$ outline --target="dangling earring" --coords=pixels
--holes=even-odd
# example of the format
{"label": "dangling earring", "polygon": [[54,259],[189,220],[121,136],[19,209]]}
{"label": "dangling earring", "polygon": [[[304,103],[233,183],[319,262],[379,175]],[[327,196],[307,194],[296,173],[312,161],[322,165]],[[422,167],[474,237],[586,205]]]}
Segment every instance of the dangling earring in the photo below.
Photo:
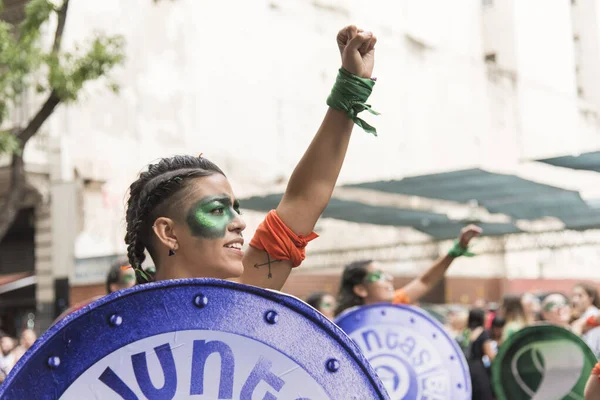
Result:
{"label": "dangling earring", "polygon": [[175,251],[174,249],[170,249],[168,254],[169,256],[173,256],[175,255]]}

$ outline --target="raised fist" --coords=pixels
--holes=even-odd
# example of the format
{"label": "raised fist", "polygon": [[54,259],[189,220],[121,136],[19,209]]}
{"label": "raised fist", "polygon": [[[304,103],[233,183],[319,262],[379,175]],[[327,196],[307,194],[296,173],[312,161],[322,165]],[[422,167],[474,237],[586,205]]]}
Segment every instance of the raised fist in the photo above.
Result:
{"label": "raised fist", "polygon": [[482,233],[482,229],[479,227],[475,225],[470,225],[462,229],[459,238],[459,242],[461,247],[466,248],[469,244],[470,241],[474,238],[478,236]]}
{"label": "raised fist", "polygon": [[371,78],[374,65],[374,49],[377,39],[371,32],[366,32],[360,29],[355,26],[351,25],[340,30],[337,36],[337,43],[341,54],[342,62],[342,67],[349,72],[362,78]]}

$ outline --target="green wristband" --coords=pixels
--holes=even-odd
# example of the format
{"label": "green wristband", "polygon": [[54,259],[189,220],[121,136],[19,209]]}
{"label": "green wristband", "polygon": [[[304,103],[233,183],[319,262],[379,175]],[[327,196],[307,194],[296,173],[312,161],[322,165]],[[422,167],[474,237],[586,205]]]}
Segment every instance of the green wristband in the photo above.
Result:
{"label": "green wristband", "polygon": [[351,120],[367,132],[377,136],[376,128],[356,116],[361,112],[367,110],[370,114],[379,115],[379,113],[373,110],[370,105],[366,103],[376,82],[371,79],[361,78],[350,73],[344,69],[340,67],[336,81],[327,100],[327,105],[335,109],[342,111],[347,114]]}
{"label": "green wristband", "polygon": [[449,250],[448,255],[449,255],[455,258],[462,256],[468,257],[472,257],[476,254],[469,252],[468,247],[467,248],[463,248],[460,244],[458,240],[456,240],[453,247]]}

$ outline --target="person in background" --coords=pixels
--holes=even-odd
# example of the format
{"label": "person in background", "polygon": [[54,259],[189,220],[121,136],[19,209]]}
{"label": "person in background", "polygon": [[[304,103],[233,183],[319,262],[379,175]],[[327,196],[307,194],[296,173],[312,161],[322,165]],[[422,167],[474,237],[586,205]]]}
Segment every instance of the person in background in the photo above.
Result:
{"label": "person in background", "polygon": [[393,277],[384,271],[378,262],[371,260],[365,260],[353,262],[345,267],[341,279],[340,287],[337,298],[338,305],[335,312],[336,316],[351,308],[363,305],[385,302],[390,302],[394,304],[413,304],[430,291],[444,276],[447,270],[456,258],[462,256],[473,256],[468,250],[469,241],[481,234],[481,228],[470,225],[462,229],[459,237],[456,241],[454,246],[448,253],[437,260],[423,273],[398,290],[394,290]]}
{"label": "person in background", "polygon": [[503,331],[503,335],[501,341],[504,342],[513,334],[527,325],[527,318],[524,311],[520,296],[516,295],[509,295],[504,295],[501,307],[501,313],[506,323]]}
{"label": "person in background", "polygon": [[567,297],[560,293],[551,293],[544,298],[541,305],[541,313],[542,321],[555,325],[570,328],[569,322],[571,315],[571,310]]}
{"label": "person in background", "polygon": [[469,340],[470,332],[467,326],[468,316],[468,312],[461,307],[456,306],[452,306],[447,316],[447,321],[446,328],[451,337],[456,340],[456,341],[464,352],[466,351],[469,345]]}
{"label": "person in background", "polygon": [[526,292],[521,296],[521,300],[525,314],[526,318],[527,324],[532,324],[540,320],[540,315],[541,309],[540,300],[537,296],[530,292]]}
{"label": "person in background", "polygon": [[480,400],[493,400],[493,395],[491,385],[491,364],[495,357],[497,352],[493,345],[493,341],[488,330],[484,329],[485,314],[485,310],[476,308],[471,310],[468,317],[468,327],[471,333],[469,338],[470,342],[466,355],[467,360],[469,367],[472,385],[472,398]]}
{"label": "person in background", "polygon": [[106,282],[106,290],[107,294],[115,292],[119,290],[128,288],[133,287],[136,283],[136,278],[135,271],[131,268],[126,260],[121,260],[112,264],[110,269],[107,275]]}
{"label": "person in background", "polygon": [[337,305],[335,298],[331,295],[327,293],[323,292],[318,292],[310,294],[307,298],[305,302],[320,312],[326,317],[332,321],[334,317],[334,311]]}
{"label": "person in background", "polygon": [[571,301],[574,313],[580,318],[586,318],[593,315],[597,315],[600,307],[598,291],[595,287],[587,283],[579,283],[573,287]]}
{"label": "person in background", "polygon": [[[110,294],[119,290],[133,287],[136,283],[136,277],[135,272],[129,265],[127,259],[119,259],[112,263],[107,274],[105,286],[106,288],[106,294]],[[84,300],[75,304],[63,312],[53,323],[54,324],[68,315],[101,298],[105,295],[98,295]]]}
{"label": "person in background", "polygon": [[26,329],[22,331],[20,339],[20,345],[15,348],[14,351],[15,363],[19,361],[19,360],[33,345],[37,339],[36,333],[31,329]]}
{"label": "person in background", "polygon": [[572,291],[571,300],[574,320],[571,325],[573,332],[579,335],[585,334],[588,330],[597,326],[600,318],[599,305],[599,295],[597,289],[593,286],[586,283],[580,283],[575,285]]}
{"label": "person in background", "polygon": [[497,315],[492,321],[489,331],[490,333],[490,337],[492,341],[492,345],[496,352],[502,341],[503,332],[505,324],[506,323],[503,317]]}
{"label": "person in background", "polygon": [[499,307],[498,303],[494,302],[490,302],[488,305],[488,311],[486,317],[485,325],[486,329],[490,330],[492,328],[492,324],[493,320],[497,317]]}
{"label": "person in background", "polygon": [[13,351],[15,347],[15,340],[4,332],[0,332],[0,382],[3,382],[6,377],[10,372],[16,363],[15,355]]}

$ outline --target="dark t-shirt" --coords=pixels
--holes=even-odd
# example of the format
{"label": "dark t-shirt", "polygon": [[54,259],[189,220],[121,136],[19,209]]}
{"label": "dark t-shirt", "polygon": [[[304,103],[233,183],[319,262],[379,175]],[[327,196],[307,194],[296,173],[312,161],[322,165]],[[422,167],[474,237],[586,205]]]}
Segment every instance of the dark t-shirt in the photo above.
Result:
{"label": "dark t-shirt", "polygon": [[483,350],[483,346],[486,341],[491,340],[491,336],[489,331],[485,330],[470,344],[467,354],[467,358],[470,371],[472,386],[472,398],[482,400],[493,400],[489,369],[482,360],[485,354]]}
{"label": "dark t-shirt", "polygon": [[471,343],[468,359],[471,360],[481,360],[485,354],[483,348],[484,343],[489,340],[491,340],[491,336],[489,331],[485,330]]}

